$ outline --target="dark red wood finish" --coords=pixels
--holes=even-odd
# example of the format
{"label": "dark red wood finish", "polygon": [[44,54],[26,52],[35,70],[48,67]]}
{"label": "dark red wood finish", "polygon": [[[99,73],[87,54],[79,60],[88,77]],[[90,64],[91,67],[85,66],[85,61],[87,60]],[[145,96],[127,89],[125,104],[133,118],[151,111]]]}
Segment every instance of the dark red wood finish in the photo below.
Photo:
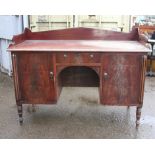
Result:
{"label": "dark red wood finish", "polygon": [[60,52],[62,53],[57,53],[56,56],[56,63],[62,64],[62,62],[65,63],[75,64],[90,63],[100,63],[101,61],[101,54],[97,53],[97,52],[95,53],[91,52],[93,53],[84,52],[86,53],[75,52],[77,53]]}
{"label": "dark red wood finish", "polygon": [[91,28],[84,28],[80,27],[82,28],[73,28],[58,30],[47,31],[41,32],[32,32],[28,29],[26,28],[23,34],[15,36],[14,36],[13,40],[15,44],[21,43],[24,40],[137,40],[139,39],[138,28],[134,28],[130,33],[118,32],[114,31]]}
{"label": "dark red wood finish", "polygon": [[56,95],[54,83],[54,79],[55,78],[51,77],[50,73],[53,73],[53,57],[51,53],[40,53],[42,54],[34,53],[22,53],[24,54],[19,54],[17,55],[18,67],[19,82],[21,93],[21,98],[24,103],[37,104],[45,104],[52,103],[56,101]]}
{"label": "dark red wood finish", "polygon": [[[99,87],[100,103],[106,105],[131,106],[137,106],[137,120],[136,124],[139,124],[140,115],[143,102],[144,85],[146,65],[146,57],[147,53],[146,51],[130,52],[126,52],[124,46],[124,51],[116,51],[112,52],[106,51],[90,51],[63,51],[59,52],[55,51],[49,52],[51,51],[16,51],[15,47],[12,53],[13,71],[14,78],[16,99],[18,107],[18,112],[21,124],[22,122],[22,104],[52,104],[57,102],[63,86],[91,86]],[[108,31],[96,29],[84,28],[72,28],[74,29],[57,30],[45,32],[32,32],[26,28],[25,33],[14,37],[15,45],[10,45],[9,49],[22,42],[25,40],[127,40],[135,40],[139,41],[138,29],[133,29],[131,33],[127,33]]]}
{"label": "dark red wood finish", "polygon": [[143,58],[143,54],[134,53],[134,57],[133,58],[133,54],[129,53],[121,54],[120,53],[112,54],[106,53],[108,54],[104,54],[103,59],[103,69],[102,67],[103,75],[103,86],[102,95],[103,93],[102,99],[102,103],[108,105],[124,105],[128,106],[133,105],[137,105],[138,102],[139,104],[140,88],[140,81],[139,83],[140,76],[140,72],[142,69],[141,62]]}

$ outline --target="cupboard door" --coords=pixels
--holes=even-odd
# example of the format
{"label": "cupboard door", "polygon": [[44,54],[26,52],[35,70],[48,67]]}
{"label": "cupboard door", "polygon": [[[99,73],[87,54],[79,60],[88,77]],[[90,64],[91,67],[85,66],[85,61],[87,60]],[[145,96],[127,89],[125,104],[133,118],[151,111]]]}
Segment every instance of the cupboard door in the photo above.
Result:
{"label": "cupboard door", "polygon": [[18,65],[18,72],[21,96],[22,100],[23,100],[27,103],[36,104],[54,103],[55,99],[55,89],[54,84],[53,65],[53,59],[52,54],[46,53],[22,53],[17,55]]}
{"label": "cupboard door", "polygon": [[102,73],[102,104],[109,105],[135,105],[139,104],[140,90],[140,80],[142,68],[142,55],[133,53],[129,54],[121,53],[112,53],[110,54],[104,54],[103,59],[102,68],[103,66]]}

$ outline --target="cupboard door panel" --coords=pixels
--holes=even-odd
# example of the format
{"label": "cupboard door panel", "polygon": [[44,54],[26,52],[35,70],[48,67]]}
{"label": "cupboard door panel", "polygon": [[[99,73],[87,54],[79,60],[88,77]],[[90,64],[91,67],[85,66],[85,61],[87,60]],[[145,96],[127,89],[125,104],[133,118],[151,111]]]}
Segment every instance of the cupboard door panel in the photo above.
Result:
{"label": "cupboard door panel", "polygon": [[39,104],[52,103],[55,101],[55,97],[54,78],[50,78],[50,72],[53,72],[53,59],[52,54],[42,53],[36,54],[38,53],[30,53],[24,54],[26,53],[20,53],[22,54],[18,54],[18,70],[20,81],[21,96],[24,101],[26,101],[26,103]]}
{"label": "cupboard door panel", "polygon": [[136,105],[139,103],[140,89],[140,76],[141,70],[142,56],[137,54],[125,54],[121,53],[117,54],[113,54],[106,54],[103,56],[103,60],[102,81],[102,102],[103,104],[112,105]]}

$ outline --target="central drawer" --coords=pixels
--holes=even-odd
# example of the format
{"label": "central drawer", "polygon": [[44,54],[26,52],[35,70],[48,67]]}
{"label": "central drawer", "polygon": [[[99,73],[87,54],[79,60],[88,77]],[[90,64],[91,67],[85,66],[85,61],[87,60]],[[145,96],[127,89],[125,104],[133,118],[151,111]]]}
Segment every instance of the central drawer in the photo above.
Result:
{"label": "central drawer", "polygon": [[77,53],[64,52],[60,52],[62,53],[56,53],[56,63],[73,63],[77,64],[86,63],[100,63],[101,57],[101,53],[95,53],[91,52],[85,53],[75,52]]}

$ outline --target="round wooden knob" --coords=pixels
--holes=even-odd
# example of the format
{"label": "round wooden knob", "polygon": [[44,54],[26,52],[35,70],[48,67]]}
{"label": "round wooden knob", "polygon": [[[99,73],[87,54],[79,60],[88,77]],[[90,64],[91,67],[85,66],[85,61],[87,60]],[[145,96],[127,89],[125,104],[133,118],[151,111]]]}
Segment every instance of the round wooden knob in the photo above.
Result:
{"label": "round wooden knob", "polygon": [[54,76],[54,74],[51,70],[50,72],[50,79],[53,80]]}
{"label": "round wooden knob", "polygon": [[92,54],[90,54],[90,57],[93,58],[95,56]]}
{"label": "round wooden knob", "polygon": [[105,72],[104,74],[104,78],[106,81],[109,77],[108,73]]}
{"label": "round wooden knob", "polygon": [[67,54],[64,54],[64,58],[68,57],[67,56]]}

